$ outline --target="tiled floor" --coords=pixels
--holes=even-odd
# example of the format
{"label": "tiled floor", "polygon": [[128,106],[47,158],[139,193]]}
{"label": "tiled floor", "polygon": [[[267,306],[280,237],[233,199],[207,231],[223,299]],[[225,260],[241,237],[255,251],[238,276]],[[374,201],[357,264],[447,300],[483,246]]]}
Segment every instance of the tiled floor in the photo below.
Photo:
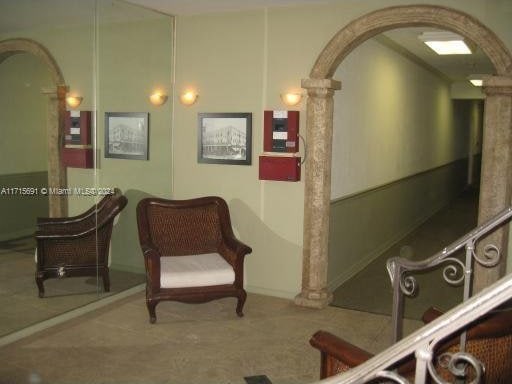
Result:
{"label": "tiled floor", "polygon": [[[320,311],[295,306],[291,301],[259,295],[249,294],[244,312],[246,317],[238,318],[235,314],[235,300],[229,298],[203,304],[161,303],[157,308],[158,323],[149,325],[143,292],[42,332],[0,349],[0,383],[77,383],[181,383],[185,384],[232,383],[245,383],[243,377],[265,375],[274,383],[305,383],[317,380],[319,372],[319,352],[309,346],[308,340],[315,331],[322,329],[330,331],[365,349],[376,352],[386,348],[390,336],[389,317],[329,307]],[[407,321],[406,328],[411,330],[419,326],[419,322]]]}

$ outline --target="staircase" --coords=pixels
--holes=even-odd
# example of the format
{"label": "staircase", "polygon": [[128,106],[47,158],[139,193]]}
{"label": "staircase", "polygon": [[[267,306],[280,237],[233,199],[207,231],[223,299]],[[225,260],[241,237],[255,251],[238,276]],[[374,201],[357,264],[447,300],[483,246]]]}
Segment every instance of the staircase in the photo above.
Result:
{"label": "staircase", "polygon": [[[391,347],[362,364],[346,372],[323,380],[317,383],[332,384],[367,383],[378,378],[390,383],[408,384],[413,382],[389,368],[396,365],[407,357],[415,356],[415,367],[414,384],[435,383],[447,383],[436,370],[434,361],[434,351],[441,341],[463,329],[469,324],[477,320],[494,309],[512,299],[512,273],[470,298],[473,262],[489,267],[496,266],[502,256],[500,249],[492,244],[478,244],[479,241],[509,221],[512,216],[512,206],[459,239],[428,259],[417,262],[398,257],[389,260],[387,266],[393,286],[393,311],[392,315],[393,331],[393,343]],[[402,339],[403,301],[405,296],[413,297],[418,288],[414,274],[429,269],[444,267],[443,273],[444,279],[450,285],[464,284],[464,294],[462,303],[412,334]],[[466,336],[462,333],[459,352],[452,354],[444,354],[445,364],[451,372],[461,380],[454,383],[483,383],[485,368],[481,362],[473,356],[465,352]],[[465,261],[453,257],[454,252],[465,248]],[[482,251],[476,252],[477,244]]]}

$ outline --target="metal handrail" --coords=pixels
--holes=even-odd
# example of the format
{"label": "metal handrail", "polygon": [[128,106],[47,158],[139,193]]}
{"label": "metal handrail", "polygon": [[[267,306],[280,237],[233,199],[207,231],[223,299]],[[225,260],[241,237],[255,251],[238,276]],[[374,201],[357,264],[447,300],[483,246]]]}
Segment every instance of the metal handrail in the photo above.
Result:
{"label": "metal handrail", "polygon": [[[317,384],[339,384],[364,383],[380,378],[399,384],[410,384],[409,380],[389,368],[406,358],[415,354],[416,366],[414,384],[424,384],[430,376],[437,383],[445,383],[437,373],[433,361],[434,351],[438,343],[512,298],[512,273],[470,298],[472,266],[473,259],[478,263],[488,267],[497,265],[501,256],[500,248],[490,244],[483,247],[483,258],[475,254],[476,242],[511,219],[512,215],[512,207],[509,207],[428,259],[415,262],[399,257],[388,260],[387,267],[393,286],[393,311],[392,315],[393,343],[391,347],[357,367],[338,375],[317,382]],[[446,313],[402,340],[398,341],[402,335],[404,295],[413,295],[417,288],[417,282],[410,272],[429,270],[447,262],[442,275],[448,283],[456,285],[464,282],[464,293],[463,302]],[[459,373],[457,366],[461,362],[472,367],[474,375],[473,383],[480,383],[483,377],[484,368],[481,362],[471,355],[465,352],[465,333],[462,335],[460,352],[447,356],[450,369]],[[463,247],[467,250],[465,263],[452,255]],[[457,268],[461,268],[461,276],[458,277]]]}
{"label": "metal handrail", "polygon": [[[388,369],[406,357],[414,354],[416,358],[416,370],[414,383],[419,384],[426,383],[428,373],[436,379],[436,374],[432,361],[434,349],[441,340],[455,333],[505,302],[512,297],[512,273],[467,300],[433,321],[362,364],[348,371],[317,382],[314,384],[340,384],[365,383],[378,378],[386,378],[395,383],[404,384],[410,383],[407,379]],[[479,375],[482,371],[482,365],[473,357],[467,354],[459,354],[452,357],[456,359],[461,357],[474,368],[476,375],[474,382],[481,382]]]}
{"label": "metal handrail", "polygon": [[[509,207],[460,238],[431,257],[420,261],[412,261],[402,257],[393,257],[386,262],[393,289],[392,328],[392,343],[402,338],[404,296],[412,296],[416,293],[418,286],[416,279],[409,273],[430,270],[442,264],[448,264],[443,271],[444,280],[451,285],[458,285],[464,283],[463,301],[467,300],[471,293],[471,280],[473,259],[478,263],[486,267],[493,267],[499,263],[501,255],[499,248],[492,244],[485,245],[482,258],[475,253],[476,242],[511,219],[512,215],[512,207]],[[466,250],[465,263],[452,255],[463,248]],[[465,346],[465,335],[461,341],[461,350]]]}

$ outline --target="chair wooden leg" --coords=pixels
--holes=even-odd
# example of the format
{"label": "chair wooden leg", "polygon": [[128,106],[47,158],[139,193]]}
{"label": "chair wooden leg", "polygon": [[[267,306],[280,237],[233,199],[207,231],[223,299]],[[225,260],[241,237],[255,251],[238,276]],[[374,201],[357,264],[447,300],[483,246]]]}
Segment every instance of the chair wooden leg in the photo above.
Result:
{"label": "chair wooden leg", "polygon": [[103,283],[105,292],[110,292],[110,287],[109,270],[107,269],[105,269],[102,274]]}
{"label": "chair wooden leg", "polygon": [[246,300],[247,295],[245,291],[244,289],[240,290],[238,296],[238,300],[236,308],[236,312],[239,317],[243,317],[244,315],[242,310]]}
{"label": "chair wooden leg", "polygon": [[156,322],[156,313],[155,309],[157,304],[158,304],[158,301],[150,299],[148,299],[147,298],[146,303],[150,317],[150,323],[153,324]]}
{"label": "chair wooden leg", "polygon": [[36,276],[35,279],[38,289],[39,292],[38,293],[39,298],[43,298],[45,293],[43,282],[44,282],[44,275],[41,273],[36,272]]}

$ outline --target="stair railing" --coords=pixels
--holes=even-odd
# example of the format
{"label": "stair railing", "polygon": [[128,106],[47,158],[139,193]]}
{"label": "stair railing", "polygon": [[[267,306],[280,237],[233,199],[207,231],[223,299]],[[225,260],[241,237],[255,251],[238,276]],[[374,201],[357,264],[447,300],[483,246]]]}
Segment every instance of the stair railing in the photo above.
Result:
{"label": "stair railing", "polygon": [[[378,378],[385,379],[392,383],[405,384],[410,384],[410,380],[389,369],[403,359],[414,354],[416,359],[415,384],[425,384],[429,375],[435,383],[445,383],[435,370],[433,359],[435,347],[440,341],[462,329],[468,324],[476,320],[505,302],[512,298],[512,273],[497,282],[467,300],[433,321],[362,364],[348,371],[317,382],[316,384],[356,384],[367,383]],[[457,364],[462,362],[473,367],[474,377],[471,383],[481,383],[484,367],[476,358],[464,351],[451,355],[448,366],[457,369]]]}
{"label": "stair railing", "polygon": [[[484,267],[493,267],[499,263],[501,256],[501,251],[495,244],[486,244],[480,257],[476,252],[476,244],[479,240],[510,220],[512,216],[512,207],[509,207],[454,242],[439,252],[429,258],[419,261],[412,261],[402,257],[395,257],[387,260],[387,269],[391,280],[393,291],[392,322],[392,343],[402,339],[403,330],[404,296],[412,297],[416,294],[419,287],[416,278],[411,274],[415,272],[431,270],[440,265],[445,265],[443,272],[443,278],[450,285],[464,285],[462,301],[467,300],[471,294],[471,285],[473,260]],[[454,253],[465,248],[465,263],[454,257]],[[461,350],[464,350],[465,342],[465,333],[461,338]]]}

